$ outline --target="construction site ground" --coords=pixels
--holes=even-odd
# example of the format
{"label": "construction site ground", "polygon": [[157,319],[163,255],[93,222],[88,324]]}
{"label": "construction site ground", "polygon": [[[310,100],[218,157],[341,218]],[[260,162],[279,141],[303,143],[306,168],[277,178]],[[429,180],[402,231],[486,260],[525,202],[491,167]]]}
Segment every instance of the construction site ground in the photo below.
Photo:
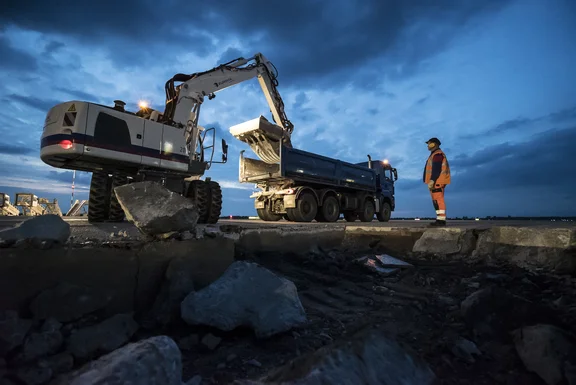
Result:
{"label": "construction site ground", "polygon": [[[298,357],[372,325],[383,328],[426,360],[438,379],[438,384],[545,384],[540,377],[526,368],[517,354],[510,332],[489,336],[476,333],[461,315],[461,302],[471,294],[485,288],[496,287],[525,299],[534,306],[544,306],[547,312],[540,312],[542,322],[550,321],[568,331],[576,332],[576,280],[573,274],[556,273],[543,268],[527,269],[519,265],[512,254],[509,260],[457,255],[452,257],[419,256],[411,252],[415,243],[426,230],[427,221],[392,221],[388,223],[374,223],[296,224],[282,221],[269,223],[253,220],[221,220],[218,224],[205,227],[228,234],[235,241],[230,259],[253,261],[294,282],[309,320],[305,326],[262,340],[255,339],[253,331],[244,328],[224,333],[215,328],[190,326],[181,321],[169,328],[149,330],[141,328],[133,340],[161,334],[172,336],[179,345],[182,354],[184,382],[195,376],[202,376],[202,384],[231,384],[235,379],[256,378]],[[19,286],[17,295],[2,300],[2,307],[11,308],[30,299],[40,291],[64,279],[79,284],[111,286],[126,294],[126,301],[116,301],[114,312],[121,312],[141,299],[155,295],[151,288],[139,287],[149,284],[157,289],[165,270],[165,262],[174,254],[190,255],[193,244],[183,240],[167,244],[156,241],[149,244],[133,225],[126,223],[89,224],[84,218],[70,219],[72,247],[65,250],[35,250],[33,255],[26,255],[26,249],[10,251],[0,269],[2,291]],[[548,252],[556,246],[546,239],[562,239],[558,232],[568,231],[568,240],[559,249],[574,245],[575,224],[570,222],[457,221],[449,225],[455,231],[484,231],[501,226],[514,229],[531,228],[544,235],[540,244],[527,245],[526,235],[514,245],[516,252],[541,247]],[[377,273],[356,262],[359,257],[384,253],[413,264],[390,275]],[[498,317],[500,324],[520,327],[533,321],[534,313],[519,312],[514,308],[495,304],[487,323]],[[456,347],[459,337],[475,343],[482,355],[470,357]],[[231,262],[220,256],[217,245],[206,248],[203,259],[221,261],[223,270]],[[0,218],[0,228],[14,226],[22,218]],[[145,245],[140,253],[127,243]],[[72,259],[81,255],[86,260],[80,265]],[[134,271],[140,274],[132,288]],[[530,252],[525,259],[538,254]]]}

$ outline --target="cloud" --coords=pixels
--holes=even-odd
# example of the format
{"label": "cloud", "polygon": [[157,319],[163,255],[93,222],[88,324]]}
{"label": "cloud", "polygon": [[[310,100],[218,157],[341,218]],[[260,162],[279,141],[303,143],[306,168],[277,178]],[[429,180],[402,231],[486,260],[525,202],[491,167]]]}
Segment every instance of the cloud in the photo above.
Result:
{"label": "cloud", "polygon": [[249,190],[254,191],[253,184],[252,185],[248,184],[243,184],[235,181],[223,180],[218,180],[218,182],[223,189],[228,189],[245,190]]}
{"label": "cloud", "polygon": [[0,143],[0,154],[19,155],[23,155],[31,153],[33,150],[27,147],[10,145],[8,144]]}
{"label": "cloud", "polygon": [[12,47],[4,36],[0,35],[0,57],[3,58],[0,62],[0,71],[6,70],[25,73],[29,71],[35,71],[38,67],[36,58],[27,53]]}
{"label": "cloud", "polygon": [[49,109],[61,102],[56,100],[50,99],[43,99],[35,97],[29,96],[24,96],[15,94],[11,94],[4,98],[4,102],[8,102],[9,103],[13,101],[38,110],[44,113],[47,113]]}

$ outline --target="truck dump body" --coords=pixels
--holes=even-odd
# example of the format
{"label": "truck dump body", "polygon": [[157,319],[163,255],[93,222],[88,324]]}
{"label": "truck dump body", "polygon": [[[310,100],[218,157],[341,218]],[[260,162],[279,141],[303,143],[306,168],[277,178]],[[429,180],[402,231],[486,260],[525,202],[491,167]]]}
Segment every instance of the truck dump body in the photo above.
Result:
{"label": "truck dump body", "polygon": [[284,181],[291,180],[298,184],[303,183],[310,185],[322,185],[334,187],[345,187],[358,190],[376,191],[376,173],[373,169],[312,153],[297,149],[280,146],[280,164],[269,164],[262,161],[241,156],[239,178],[240,182],[260,184],[266,182],[279,184]]}

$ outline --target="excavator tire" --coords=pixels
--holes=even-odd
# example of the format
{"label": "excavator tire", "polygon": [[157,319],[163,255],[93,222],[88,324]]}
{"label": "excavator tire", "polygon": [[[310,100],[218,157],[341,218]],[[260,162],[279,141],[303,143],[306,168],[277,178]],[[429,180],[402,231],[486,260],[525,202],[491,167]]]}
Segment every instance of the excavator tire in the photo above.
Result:
{"label": "excavator tire", "polygon": [[197,207],[199,216],[198,219],[198,223],[202,224],[207,223],[209,213],[210,195],[210,189],[209,184],[202,180],[194,180],[190,182],[188,193],[188,197],[192,199],[195,203]]}
{"label": "excavator tire", "polygon": [[114,175],[112,178],[112,185],[110,193],[110,208],[108,222],[122,222],[125,218],[125,214],[118,200],[114,191],[114,188],[127,184],[128,180],[127,176],[123,175]]}
{"label": "excavator tire", "polygon": [[222,191],[220,186],[217,182],[213,181],[206,182],[210,190],[208,210],[207,216],[206,223],[211,224],[217,223],[220,217],[222,209]]}
{"label": "excavator tire", "polygon": [[103,222],[109,220],[110,210],[110,203],[112,180],[108,175],[108,173],[99,171],[94,173],[93,171],[91,180],[88,207],[88,222]]}

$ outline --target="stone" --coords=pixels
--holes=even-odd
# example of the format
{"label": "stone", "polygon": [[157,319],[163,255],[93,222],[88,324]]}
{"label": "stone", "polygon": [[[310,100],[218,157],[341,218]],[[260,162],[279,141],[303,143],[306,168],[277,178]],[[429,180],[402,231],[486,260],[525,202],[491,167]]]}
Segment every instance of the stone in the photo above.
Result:
{"label": "stone", "polygon": [[370,385],[374,384],[385,385],[425,385],[434,383],[436,377],[426,362],[380,330],[368,329],[343,340],[321,348],[316,351],[300,356],[282,367],[272,371],[258,381],[246,380],[237,380],[234,384],[241,385],[294,384],[303,385],[336,384]]}
{"label": "stone", "polygon": [[415,243],[412,252],[417,253],[440,255],[444,256],[457,254],[468,255],[474,251],[476,240],[472,231],[467,229],[451,228],[447,228],[427,229]]}
{"label": "stone", "polygon": [[51,385],[94,385],[98,384],[115,385],[137,384],[142,385],[182,385],[182,369],[181,354],[175,342],[167,336],[157,336],[129,344],[86,364],[76,371],[58,377]]}
{"label": "stone", "polygon": [[202,383],[202,378],[200,375],[196,375],[191,378],[191,379],[187,381],[185,385],[201,385]]}
{"label": "stone", "polygon": [[43,328],[44,330],[38,333],[32,333],[27,337],[23,347],[22,357],[25,362],[29,362],[41,357],[53,354],[57,352],[64,342],[64,338],[59,329],[54,329],[53,325],[48,325],[52,329]]}
{"label": "stone", "polygon": [[0,311],[0,356],[4,356],[14,349],[22,345],[27,334],[32,326],[32,320],[27,320],[19,318],[18,313],[12,310],[6,310],[4,311]]}
{"label": "stone", "polygon": [[482,355],[482,354],[474,342],[471,341],[464,338],[460,337],[455,342],[451,350],[454,355],[458,357],[471,364],[475,362],[474,356],[478,356]]}
{"label": "stone", "polygon": [[16,377],[27,385],[41,385],[46,383],[52,378],[53,374],[52,370],[49,368],[44,368],[37,365],[32,365],[28,366],[23,366],[16,369],[15,374]]}
{"label": "stone", "polygon": [[468,296],[461,304],[460,308],[462,317],[470,329],[474,331],[477,336],[493,337],[495,336],[506,337],[510,331],[519,327],[530,324],[541,322],[554,321],[556,317],[553,312],[542,305],[530,302],[499,287],[492,286],[477,291]]}
{"label": "stone", "polygon": [[21,240],[26,241],[28,244],[40,246],[45,242],[52,244],[65,244],[70,236],[70,225],[57,215],[51,214],[36,216],[22,222],[12,228],[0,230],[0,243],[9,244],[13,244]]}
{"label": "stone", "polygon": [[182,268],[182,263],[176,258],[171,260],[166,271],[164,280],[152,308],[148,314],[144,322],[145,326],[149,328],[159,325],[164,327],[181,318],[180,309],[180,305],[184,299],[190,292],[194,291],[194,283],[192,277],[192,272],[188,269]]}
{"label": "stone", "polygon": [[126,214],[126,218],[145,234],[152,235],[195,230],[198,219],[198,211],[194,201],[169,190],[158,183],[150,181],[144,181],[117,187],[114,190],[120,204]]}
{"label": "stone", "polygon": [[527,370],[538,374],[548,385],[573,384],[576,377],[573,369],[576,364],[576,341],[573,336],[561,329],[555,326],[546,324],[538,324],[517,329],[513,333],[515,346],[518,354]]}
{"label": "stone", "polygon": [[97,354],[109,353],[127,343],[136,332],[140,326],[134,321],[132,314],[117,314],[98,324],[80,329],[71,335],[67,342],[67,350],[72,353],[74,357],[82,359],[91,358]]}
{"label": "stone", "polygon": [[221,338],[213,335],[209,333],[205,335],[202,339],[202,344],[208,348],[208,349],[213,350],[219,345],[222,340]]}
{"label": "stone", "polygon": [[31,302],[30,309],[36,319],[44,319],[53,318],[60,322],[70,322],[79,319],[83,316],[104,308],[111,300],[112,296],[108,294],[99,292],[90,288],[76,285],[65,282],[62,282],[54,287],[43,291]]}
{"label": "stone", "polygon": [[251,262],[237,261],[232,264],[220,278],[207,287],[197,292],[190,293],[181,304],[181,311],[183,320],[191,325],[209,325],[224,331],[229,331],[241,326],[251,327],[258,338],[265,338],[291,329],[307,322],[306,314],[298,296],[297,289],[293,282],[276,275],[267,269]]}
{"label": "stone", "polygon": [[194,334],[187,336],[179,340],[178,344],[180,349],[183,350],[190,350],[197,346],[198,345],[200,341],[198,335]]}

